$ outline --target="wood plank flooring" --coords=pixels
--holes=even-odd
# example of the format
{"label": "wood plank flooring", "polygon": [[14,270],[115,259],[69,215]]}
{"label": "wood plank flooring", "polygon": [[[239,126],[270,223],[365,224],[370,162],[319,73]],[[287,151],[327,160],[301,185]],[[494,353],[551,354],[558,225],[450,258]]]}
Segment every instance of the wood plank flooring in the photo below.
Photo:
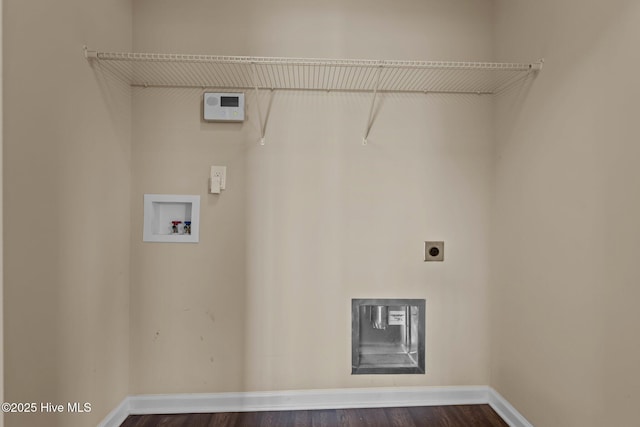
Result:
{"label": "wood plank flooring", "polygon": [[454,406],[405,407],[391,408],[351,409],[300,411],[251,412],[235,413],[159,415],[134,415],[127,418],[121,427],[509,427],[506,423],[497,415],[489,405],[459,405]]}

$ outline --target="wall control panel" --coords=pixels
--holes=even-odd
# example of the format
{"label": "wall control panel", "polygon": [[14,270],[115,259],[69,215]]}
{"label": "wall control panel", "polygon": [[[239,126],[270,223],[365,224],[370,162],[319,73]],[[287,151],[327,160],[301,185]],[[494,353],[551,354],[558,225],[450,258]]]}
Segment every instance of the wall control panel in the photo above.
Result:
{"label": "wall control panel", "polygon": [[206,92],[203,97],[204,113],[204,121],[233,122],[241,122],[245,120],[245,106],[244,93],[232,93]]}

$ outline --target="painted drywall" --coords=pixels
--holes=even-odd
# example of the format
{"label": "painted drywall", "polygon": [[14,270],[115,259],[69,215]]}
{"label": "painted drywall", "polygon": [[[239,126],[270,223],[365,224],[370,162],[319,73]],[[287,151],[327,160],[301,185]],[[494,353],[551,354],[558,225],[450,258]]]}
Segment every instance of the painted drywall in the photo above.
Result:
{"label": "painted drywall", "polygon": [[[4,244],[0,242],[0,400],[4,402],[4,323],[3,297],[4,293],[3,286],[3,279],[4,275],[3,270],[3,252]],[[0,84],[0,241],[3,242],[3,231],[2,222],[3,210],[2,187],[3,174],[2,170],[3,134],[3,96],[2,89],[3,85]],[[3,0],[0,0],[0,82],[2,82],[2,45],[3,30],[2,23]],[[4,427],[4,413],[0,413],[0,427]]]}
{"label": "painted drywall", "polygon": [[[486,96],[384,95],[380,99],[368,146],[361,145],[371,94],[288,92],[260,93],[263,111],[269,110],[265,146],[259,146],[255,95],[247,92],[248,120],[241,124],[214,124],[201,121],[201,89],[135,89],[133,97],[133,187],[131,277],[131,393],[213,392],[384,386],[487,384],[489,377],[488,261],[492,165],[492,100]],[[138,51],[244,55],[392,59],[488,60],[491,56],[491,1],[276,1],[139,1],[134,2],[134,49]],[[358,297],[426,298],[427,305],[427,375],[350,376],[350,299]],[[201,195],[200,244],[142,243],[143,194],[147,193]],[[210,165],[227,165],[228,187],[219,195],[206,194]],[[423,240],[445,240],[445,263],[423,263]]]}
{"label": "painted drywall", "polygon": [[640,169],[636,166],[640,155],[640,139],[637,72],[640,62],[637,40],[640,36],[640,5],[637,1],[553,0],[526,1],[500,0],[496,2],[496,60],[546,57],[546,66],[533,85],[522,85],[497,101],[496,189],[492,281],[492,306],[491,384],[537,427],[631,426],[637,424],[637,402],[640,397],[640,342],[637,338],[640,268],[636,257],[640,250]]}
{"label": "painted drywall", "polygon": [[[125,50],[131,49],[132,12],[130,0],[104,1],[65,0],[53,2],[42,0],[5,0],[3,32],[4,40],[4,342],[5,402],[36,402],[38,414],[6,414],[6,426],[76,427],[95,425],[127,395],[129,360],[128,330],[131,150],[130,143],[131,100],[129,88],[115,85],[108,77],[95,74],[82,55],[82,44]],[[67,402],[91,402],[91,413],[67,414]],[[64,405],[64,414],[43,413],[39,404],[48,403]]]}

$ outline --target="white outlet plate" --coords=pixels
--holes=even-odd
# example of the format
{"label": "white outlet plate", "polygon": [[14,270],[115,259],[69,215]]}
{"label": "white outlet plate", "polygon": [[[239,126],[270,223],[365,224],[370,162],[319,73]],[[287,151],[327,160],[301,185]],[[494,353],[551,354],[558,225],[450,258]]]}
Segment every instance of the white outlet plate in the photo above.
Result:
{"label": "white outlet plate", "polygon": [[211,169],[210,178],[220,177],[220,189],[223,190],[226,188],[226,166],[211,166]]}

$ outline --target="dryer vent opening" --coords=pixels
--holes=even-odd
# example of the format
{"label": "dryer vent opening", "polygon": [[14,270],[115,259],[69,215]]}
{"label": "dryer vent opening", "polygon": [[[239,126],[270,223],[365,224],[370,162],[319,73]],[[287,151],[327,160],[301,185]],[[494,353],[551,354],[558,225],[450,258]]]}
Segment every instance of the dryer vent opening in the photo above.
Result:
{"label": "dryer vent opening", "polygon": [[425,374],[425,299],[352,299],[352,374]]}

